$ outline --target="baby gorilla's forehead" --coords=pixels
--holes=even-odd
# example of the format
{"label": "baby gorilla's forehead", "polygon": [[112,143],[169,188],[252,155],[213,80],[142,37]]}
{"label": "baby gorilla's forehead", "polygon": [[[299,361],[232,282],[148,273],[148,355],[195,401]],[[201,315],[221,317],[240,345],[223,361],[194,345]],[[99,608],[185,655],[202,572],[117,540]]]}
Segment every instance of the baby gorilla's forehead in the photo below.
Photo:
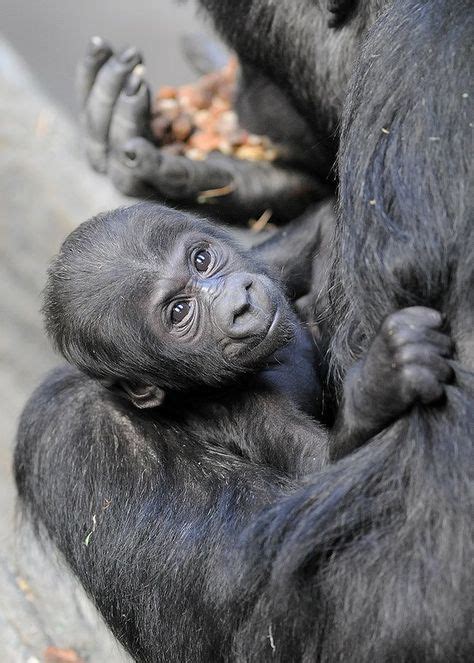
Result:
{"label": "baby gorilla's forehead", "polygon": [[229,247],[232,251],[236,251],[231,235],[225,230],[204,219],[163,206],[150,204],[139,204],[127,209],[125,235],[128,240],[135,237],[137,243],[145,252],[155,252],[161,256],[165,257],[175,252],[176,248],[192,241],[199,237],[210,242],[216,241],[221,242]]}

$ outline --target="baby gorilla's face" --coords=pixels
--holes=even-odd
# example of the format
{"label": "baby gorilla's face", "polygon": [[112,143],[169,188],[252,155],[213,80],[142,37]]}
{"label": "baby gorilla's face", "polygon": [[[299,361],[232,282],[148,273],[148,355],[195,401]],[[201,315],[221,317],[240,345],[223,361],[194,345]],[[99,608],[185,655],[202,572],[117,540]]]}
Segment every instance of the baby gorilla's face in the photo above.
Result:
{"label": "baby gorilla's face", "polygon": [[296,318],[278,283],[266,274],[266,269],[248,252],[235,247],[229,234],[206,221],[159,205],[142,203],[125,209],[119,209],[100,215],[81,225],[67,238],[49,273],[45,309],[48,331],[66,358],[89,374],[113,383],[124,380],[132,385],[151,385],[168,390],[182,390],[205,385],[216,386],[231,382],[241,373],[259,369],[273,353],[291,339],[296,325]]}
{"label": "baby gorilla's face", "polygon": [[200,365],[201,376],[205,379],[207,371],[219,373],[219,361],[230,366],[246,368],[257,367],[292,337],[294,317],[281,290],[245,252],[241,253],[223,238],[204,232],[202,228],[179,235],[153,284],[149,302],[149,325],[161,348],[166,346],[189,366],[190,355],[194,355],[195,365]]}

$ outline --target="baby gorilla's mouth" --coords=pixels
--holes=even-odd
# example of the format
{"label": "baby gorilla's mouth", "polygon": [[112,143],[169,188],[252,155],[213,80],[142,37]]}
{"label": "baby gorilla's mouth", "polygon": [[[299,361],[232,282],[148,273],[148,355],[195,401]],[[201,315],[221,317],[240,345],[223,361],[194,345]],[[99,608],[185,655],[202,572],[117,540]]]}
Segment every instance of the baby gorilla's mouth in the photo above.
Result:
{"label": "baby gorilla's mouth", "polygon": [[256,344],[250,349],[254,351],[258,349],[261,349],[263,345],[271,343],[279,324],[280,318],[281,316],[280,311],[277,307],[271,316],[269,316],[269,320],[267,328],[262,338],[257,339]]}
{"label": "baby gorilla's mouth", "polygon": [[286,302],[275,302],[268,298],[265,310],[259,305],[256,310],[250,305],[248,313],[249,316],[257,314],[258,323],[252,327],[248,334],[232,341],[226,348],[226,355],[234,360],[238,359],[242,365],[256,365],[265,360],[276,351],[288,343],[294,335],[294,329],[287,313]]}
{"label": "baby gorilla's mouth", "polygon": [[[256,316],[254,311],[251,306],[246,314],[251,325],[246,333],[230,338],[228,343],[225,349],[228,356],[234,358],[239,357],[250,351],[253,356],[254,351],[272,337],[279,320],[279,313],[278,309],[273,309],[270,313],[265,321],[262,320],[262,310],[259,306]],[[258,325],[255,324],[258,317]]]}

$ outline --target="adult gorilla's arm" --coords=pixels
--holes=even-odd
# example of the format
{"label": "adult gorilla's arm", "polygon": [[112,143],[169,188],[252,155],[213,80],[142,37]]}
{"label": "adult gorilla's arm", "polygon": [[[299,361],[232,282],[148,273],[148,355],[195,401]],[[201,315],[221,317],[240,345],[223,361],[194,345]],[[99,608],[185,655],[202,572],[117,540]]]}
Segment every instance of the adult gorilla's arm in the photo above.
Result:
{"label": "adult gorilla's arm", "polygon": [[[336,270],[333,356],[343,375],[364,349],[383,316],[398,307],[416,303],[435,307],[447,316],[456,350],[455,383],[446,390],[446,401],[436,409],[417,407],[365,449],[367,475],[364,486],[371,493],[370,508],[383,509],[384,500],[399,506],[387,508],[368,528],[359,500],[343,510],[348,522],[359,523],[358,540],[335,558],[322,593],[331,582],[339,584],[337,592],[330,590],[331,601],[339,622],[326,641],[325,651],[332,651],[333,660],[343,660],[350,643],[358,643],[352,660],[401,661],[460,661],[468,659],[472,650],[472,594],[466,590],[472,576],[473,547],[471,533],[472,510],[474,402],[473,343],[474,301],[473,276],[472,149],[472,76],[470,71],[474,26],[472,3],[467,0],[449,2],[404,0],[393,2],[387,14],[373,27],[352,82],[342,131],[340,165],[340,216],[337,228],[338,265]],[[371,476],[372,463],[379,464],[380,476]]]}
{"label": "adult gorilla's arm", "polygon": [[[200,5],[208,12],[222,38],[234,49],[244,62],[248,62],[280,87],[285,92],[308,123],[308,129],[315,138],[315,169],[325,176],[334,163],[337,148],[338,128],[346,89],[365,31],[388,2],[374,2],[359,3],[355,0],[348,2],[325,0],[298,0],[283,2],[269,2],[265,0],[245,0],[237,3],[232,0],[199,0]],[[338,30],[329,27],[335,14],[338,18]]]}

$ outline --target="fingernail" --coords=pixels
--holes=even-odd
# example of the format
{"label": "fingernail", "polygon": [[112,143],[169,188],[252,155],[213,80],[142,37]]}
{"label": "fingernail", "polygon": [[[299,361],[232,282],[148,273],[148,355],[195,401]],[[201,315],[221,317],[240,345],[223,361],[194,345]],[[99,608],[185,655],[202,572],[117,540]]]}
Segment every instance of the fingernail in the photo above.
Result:
{"label": "fingernail", "polygon": [[124,50],[118,57],[119,61],[123,63],[128,63],[138,56],[138,51],[135,46],[131,46]]}
{"label": "fingernail", "polygon": [[96,55],[100,52],[105,50],[106,45],[103,39],[99,36],[92,36],[89,41],[88,50],[91,55]]}
{"label": "fingernail", "polygon": [[137,65],[133,70],[127,80],[125,88],[125,94],[128,96],[132,96],[136,94],[139,90],[143,82],[144,69],[143,65]]}

